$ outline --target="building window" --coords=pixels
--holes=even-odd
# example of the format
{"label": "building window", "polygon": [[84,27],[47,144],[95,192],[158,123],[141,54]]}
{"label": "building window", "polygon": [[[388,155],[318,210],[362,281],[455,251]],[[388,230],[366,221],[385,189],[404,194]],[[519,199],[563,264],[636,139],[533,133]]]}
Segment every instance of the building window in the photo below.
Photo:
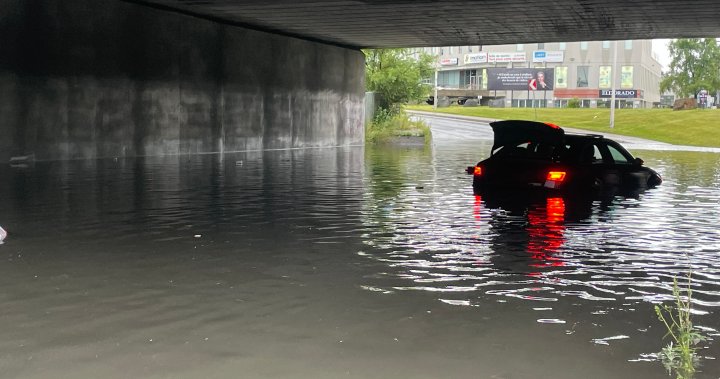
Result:
{"label": "building window", "polygon": [[589,66],[578,66],[577,69],[577,83],[576,87],[581,88],[587,88],[589,85],[588,79],[589,77]]}
{"label": "building window", "polygon": [[566,50],[566,43],[564,42],[560,42],[559,45],[559,50],[563,51]]}
{"label": "building window", "polygon": [[634,67],[632,66],[622,66],[621,69],[621,88],[624,89],[632,89],[633,87],[633,77]]}
{"label": "building window", "polygon": [[624,49],[627,50],[631,50],[632,48],[632,40],[625,40],[624,43]]}
{"label": "building window", "polygon": [[599,66],[599,77],[598,84],[599,88],[610,88],[613,84],[613,71],[611,66]]}
{"label": "building window", "polygon": [[588,50],[588,43],[587,41],[583,41],[581,42],[580,43],[580,49],[583,50]]}
{"label": "building window", "polygon": [[605,40],[607,41],[602,41],[602,48],[605,49],[609,49],[610,47],[610,41],[609,41]]}
{"label": "building window", "polygon": [[516,47],[516,51],[521,52],[519,51],[524,51],[524,45],[522,44],[517,44]]}
{"label": "building window", "polygon": [[459,88],[460,71],[439,71],[438,74],[438,86],[442,87],[451,88]]}
{"label": "building window", "polygon": [[545,48],[545,43],[538,43],[537,46],[538,50],[544,50]]}

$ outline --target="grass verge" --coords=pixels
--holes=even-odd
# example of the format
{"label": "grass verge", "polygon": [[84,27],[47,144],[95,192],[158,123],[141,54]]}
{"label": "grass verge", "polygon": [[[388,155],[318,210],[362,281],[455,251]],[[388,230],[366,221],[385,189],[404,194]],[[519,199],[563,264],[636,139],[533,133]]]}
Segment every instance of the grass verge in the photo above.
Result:
{"label": "grass verge", "polygon": [[611,133],[643,138],[675,144],[695,146],[720,147],[720,110],[700,110],[673,111],[670,109],[617,109],[615,117],[615,128],[609,129],[610,110],[602,108],[591,109],[547,108],[501,108],[453,106],[436,110],[427,105],[407,105],[405,109],[498,119],[520,119],[554,123],[563,126],[598,132]]}
{"label": "grass verge", "polygon": [[423,137],[427,143],[430,136],[430,130],[427,124],[419,120],[412,120],[403,110],[396,114],[380,110],[375,117],[373,121],[369,126],[366,133],[366,141],[370,143],[383,143],[388,142],[396,137]]}

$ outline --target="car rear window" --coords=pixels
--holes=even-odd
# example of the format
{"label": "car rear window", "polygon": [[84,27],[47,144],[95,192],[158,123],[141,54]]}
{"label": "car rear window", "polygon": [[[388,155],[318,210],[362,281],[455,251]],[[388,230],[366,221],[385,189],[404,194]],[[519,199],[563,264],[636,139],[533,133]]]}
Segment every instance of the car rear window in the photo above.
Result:
{"label": "car rear window", "polygon": [[551,144],[530,142],[525,142],[513,146],[509,145],[503,146],[499,149],[495,151],[493,155],[504,158],[520,158],[543,159],[552,159],[555,153],[555,146]]}

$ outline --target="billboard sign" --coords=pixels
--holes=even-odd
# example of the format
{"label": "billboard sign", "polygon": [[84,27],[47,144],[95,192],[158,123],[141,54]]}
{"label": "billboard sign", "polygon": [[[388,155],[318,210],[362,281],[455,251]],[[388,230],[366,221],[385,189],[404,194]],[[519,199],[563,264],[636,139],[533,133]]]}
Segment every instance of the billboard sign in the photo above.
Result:
{"label": "billboard sign", "polygon": [[458,65],[459,58],[444,58],[440,60],[440,65],[444,66],[457,65]]}
{"label": "billboard sign", "polygon": [[533,57],[532,61],[535,63],[562,63],[564,60],[564,51],[552,51],[538,50],[533,52]]}
{"label": "billboard sign", "polygon": [[488,61],[488,53],[486,52],[479,52],[481,53],[465,54],[464,57],[464,64],[474,64],[487,63]]}
{"label": "billboard sign", "polygon": [[488,80],[488,90],[528,90],[528,85],[531,80],[535,79],[536,86],[538,91],[552,90],[554,82],[554,68],[487,68]]}
{"label": "billboard sign", "polygon": [[500,63],[521,62],[526,62],[526,54],[523,52],[488,52],[488,62],[493,63]]}
{"label": "billboard sign", "polygon": [[[620,99],[625,98],[638,98],[638,90],[632,89],[616,89],[615,92],[615,97]],[[599,98],[612,98],[612,90],[599,90]]]}

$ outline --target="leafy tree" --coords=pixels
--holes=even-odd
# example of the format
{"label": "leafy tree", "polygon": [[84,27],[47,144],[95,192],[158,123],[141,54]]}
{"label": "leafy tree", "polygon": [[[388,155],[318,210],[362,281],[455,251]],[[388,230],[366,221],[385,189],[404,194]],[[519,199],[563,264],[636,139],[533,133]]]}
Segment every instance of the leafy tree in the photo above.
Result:
{"label": "leafy tree", "polygon": [[664,74],[660,84],[661,92],[672,90],[680,97],[687,97],[694,96],[700,89],[705,89],[712,93],[720,89],[720,48],[715,38],[695,38],[691,39],[679,39],[672,41],[669,45],[670,55],[672,59],[669,72]]}
{"label": "leafy tree", "polygon": [[409,49],[368,49],[363,51],[366,57],[366,87],[368,91],[374,91],[380,94],[379,106],[393,113],[399,109],[399,105],[413,99],[419,99],[428,95],[430,88],[422,83],[422,79],[429,77],[435,73],[432,64],[433,58],[429,55],[422,53],[417,55]]}

